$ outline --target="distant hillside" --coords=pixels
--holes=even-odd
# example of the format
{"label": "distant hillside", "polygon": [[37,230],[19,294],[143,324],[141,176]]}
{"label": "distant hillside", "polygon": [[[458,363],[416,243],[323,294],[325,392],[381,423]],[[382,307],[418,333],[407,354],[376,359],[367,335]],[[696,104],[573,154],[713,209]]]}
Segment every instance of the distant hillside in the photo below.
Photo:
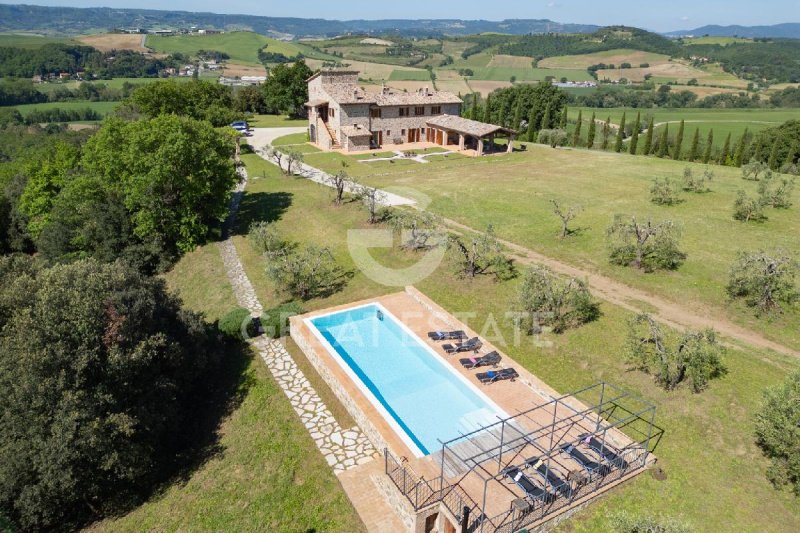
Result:
{"label": "distant hillside", "polygon": [[683,30],[671,32],[665,34],[674,37],[686,36],[688,35],[697,36],[708,35],[713,36],[759,38],[785,38],[800,39],[800,23],[785,23],[769,26],[743,26],[735,25],[729,26],[709,25],[691,30]]}
{"label": "distant hillside", "polygon": [[320,19],[280,18],[273,17],[133,9],[52,7],[23,5],[0,5],[0,32],[33,31],[57,34],[76,34],[108,30],[116,28],[180,28],[194,25],[205,28],[233,30],[248,30],[267,35],[306,37],[334,36],[350,33],[380,34],[397,33],[407,36],[452,35],[465,35],[492,32],[520,35],[531,33],[590,33],[597,30],[599,26],[576,24],[564,24],[547,20],[512,20],[498,21],[472,20],[367,20],[331,21]]}

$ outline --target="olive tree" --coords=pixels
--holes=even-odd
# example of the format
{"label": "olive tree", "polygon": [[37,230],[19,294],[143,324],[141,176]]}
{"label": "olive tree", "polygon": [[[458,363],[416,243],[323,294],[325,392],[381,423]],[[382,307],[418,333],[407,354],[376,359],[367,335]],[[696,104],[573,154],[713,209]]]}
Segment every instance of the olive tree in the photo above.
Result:
{"label": "olive tree", "polygon": [[705,193],[711,191],[707,184],[713,180],[714,172],[707,168],[704,171],[702,175],[695,175],[691,167],[685,167],[683,175],[682,189],[687,192],[700,193]]}
{"label": "olive tree", "polygon": [[655,320],[649,314],[640,314],[630,320],[626,351],[626,361],[636,369],[653,375],[657,382],[667,390],[674,390],[681,382],[688,381],[694,392],[699,392],[706,388],[710,380],[723,375],[726,371],[722,361],[725,351],[719,342],[715,332],[711,329],[700,331],[689,331],[678,336],[665,334]]}
{"label": "olive tree", "polygon": [[786,209],[792,205],[792,196],[795,184],[794,178],[779,177],[772,175],[760,182],[758,186],[759,202],[760,204],[768,207]]}
{"label": "olive tree", "polygon": [[267,273],[281,291],[284,291],[294,297],[306,300],[318,297],[325,297],[342,289],[346,282],[347,274],[337,263],[329,248],[312,245],[307,245],[303,247],[288,247],[271,256],[267,266]]}
{"label": "olive tree", "polygon": [[549,145],[553,148],[567,145],[568,137],[566,130],[560,129],[543,129],[538,132],[537,141],[540,144],[544,144]]}
{"label": "olive tree", "polygon": [[525,314],[524,324],[529,333],[535,333],[537,326],[542,324],[552,327],[554,332],[559,333],[597,319],[600,315],[599,304],[591,295],[585,281],[574,278],[562,279],[546,266],[534,265],[525,270],[518,297],[520,310]]}
{"label": "olive tree", "polygon": [[680,189],[677,183],[673,182],[670,178],[664,178],[662,181],[656,178],[653,182],[650,189],[650,198],[652,202],[658,205],[673,205],[681,202],[680,193]]}
{"label": "olive tree", "polygon": [[335,193],[334,202],[337,207],[342,205],[344,194],[348,188],[348,187],[353,188],[355,183],[349,176],[345,170],[341,170],[335,174],[327,175],[325,178],[325,182],[333,188]]}
{"label": "olive tree", "polygon": [[424,250],[441,245],[444,237],[440,217],[426,211],[394,209],[389,216],[389,224],[397,231],[401,232],[402,247],[411,250]]}
{"label": "olive tree", "polygon": [[764,215],[762,202],[757,199],[749,197],[743,190],[739,190],[733,206],[733,219],[745,222],[755,221],[760,222],[768,218]]}
{"label": "olive tree", "polygon": [[355,194],[357,199],[362,202],[367,211],[369,216],[368,219],[369,224],[376,224],[381,218],[380,207],[385,204],[386,196],[382,191],[376,188],[363,185],[358,185],[355,189]]}
{"label": "olive tree", "polygon": [[771,176],[772,172],[767,164],[751,158],[750,162],[742,166],[741,170],[743,179],[754,181],[758,181],[763,177]]}
{"label": "olive tree", "polygon": [[727,287],[727,291],[731,298],[741,298],[748,306],[755,307],[761,311],[769,312],[780,308],[781,304],[792,305],[800,299],[800,293],[795,281],[798,270],[798,263],[780,250],[770,254],[763,251],[754,253],[741,252],[736,262],[730,270],[729,281]]}
{"label": "olive tree", "polygon": [[451,235],[448,241],[448,246],[454,253],[460,275],[471,278],[485,274],[493,274],[500,279],[506,279],[514,276],[513,261],[504,254],[502,246],[495,236],[493,226],[489,225],[485,232],[475,235]]}
{"label": "olive tree", "polygon": [[680,230],[673,221],[668,220],[657,223],[648,218],[641,222],[634,216],[629,219],[622,215],[616,215],[612,224],[607,230],[607,235],[611,263],[627,266],[631,265],[646,272],[650,272],[660,269],[672,270],[678,268],[686,258],[686,254],[679,249]]}
{"label": "olive tree", "polygon": [[581,206],[570,206],[566,209],[556,200],[551,200],[554,214],[561,220],[561,230],[559,236],[562,240],[573,233],[573,230],[570,230],[568,226],[570,221],[574,219],[581,210]]}
{"label": "olive tree", "polygon": [[290,176],[293,175],[295,167],[299,167],[303,162],[305,156],[300,152],[295,150],[291,150],[285,153],[286,169],[285,173]]}
{"label": "olive tree", "polygon": [[250,225],[247,236],[251,246],[257,253],[270,257],[277,255],[294,247],[294,245],[284,239],[274,223],[270,223],[265,221],[257,221]]}
{"label": "olive tree", "polygon": [[776,487],[790,486],[796,495],[800,496],[800,371],[795,371],[788,376],[783,384],[765,390],[760,408],[755,417],[757,443],[772,463],[767,470],[767,476]]}

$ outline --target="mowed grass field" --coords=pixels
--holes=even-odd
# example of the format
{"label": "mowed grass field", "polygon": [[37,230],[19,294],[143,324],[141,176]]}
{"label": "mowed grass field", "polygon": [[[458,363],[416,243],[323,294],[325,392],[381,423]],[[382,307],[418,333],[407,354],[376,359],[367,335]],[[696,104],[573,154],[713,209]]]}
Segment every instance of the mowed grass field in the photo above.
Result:
{"label": "mowed grass field", "polygon": [[[730,350],[726,357],[729,373],[701,394],[692,394],[684,388],[668,393],[656,386],[649,375],[628,371],[622,356],[628,313],[604,303],[601,319],[564,335],[548,336],[554,346],[545,348],[524,336],[521,344],[514,345],[512,326],[501,317],[513,306],[520,280],[497,282],[487,277],[471,281],[454,277],[454,265],[446,260],[433,274],[416,286],[452,313],[470,313],[469,324],[498,344],[499,348],[561,392],[568,392],[600,380],[610,381],[657,404],[656,424],[663,430],[655,450],[667,479],[660,482],[647,473],[616,489],[561,526],[562,531],[608,532],[608,514],[623,508],[633,513],[672,516],[688,523],[693,531],[716,533],[720,531],[796,531],[800,526],[800,509],[791,493],[774,491],[764,474],[768,463],[754,444],[752,419],[763,388],[781,381],[786,372],[798,363],[767,352]],[[376,284],[356,268],[347,248],[347,231],[354,228],[367,228],[366,214],[355,201],[336,209],[330,189],[306,180],[281,176],[275,167],[251,155],[242,156],[251,176],[266,176],[248,182],[237,230],[241,235],[252,221],[273,220],[283,237],[297,242],[328,245],[339,263],[354,273],[345,289],[329,298],[306,301],[306,309],[320,309],[402,289]],[[280,299],[264,271],[264,260],[252,250],[243,234],[234,239],[244,267],[262,301]],[[416,255],[396,247],[371,249],[371,255],[384,265],[401,268],[417,261]],[[451,203],[456,197],[444,167],[435,162],[423,167],[423,172],[442,179]],[[474,159],[459,158],[462,187],[473,187],[463,181]],[[226,477],[217,480],[205,477],[207,493],[214,493]],[[412,167],[406,167],[389,179],[399,183]],[[555,233],[557,225],[542,217],[538,223]],[[160,509],[169,516],[183,514],[187,509],[169,510],[165,504]],[[251,468],[273,471],[274,465],[254,463]],[[492,172],[480,172],[482,179],[503,179]],[[492,207],[491,187],[481,187]],[[486,329],[489,316],[498,319]],[[347,171],[356,170],[353,161]],[[287,511],[287,520],[296,518]],[[168,524],[179,523],[173,517]]]}
{"label": "mowed grass field", "polygon": [[[754,196],[758,184],[742,180],[739,168],[711,167],[715,174],[711,194],[684,195],[685,202],[671,207],[656,206],[649,201],[649,189],[653,179],[668,177],[680,181],[685,167],[691,166],[696,173],[702,173],[705,166],[655,158],[584,150],[554,149],[540,145],[530,145],[528,152],[480,159],[452,158],[425,165],[389,168],[351,164],[347,169],[365,183],[379,187],[398,186],[419,192],[433,199],[430,210],[477,229],[493,223],[499,236],[542,253],[606,275],[684,305],[700,313],[724,317],[800,350],[800,309],[769,318],[757,318],[753,311],[738,303],[729,302],[725,289],[730,268],[740,251],[780,248],[800,257],[800,208],[796,205],[788,210],[767,210],[769,220],[762,224],[745,224],[732,219],[732,204],[740,189]],[[645,274],[630,268],[609,264],[605,233],[615,214],[635,215],[641,219],[648,216],[657,221],[669,219],[679,224],[682,232],[681,247],[689,257],[677,271]],[[584,208],[572,225],[580,230],[579,235],[563,241],[557,238],[559,222],[552,212],[551,199]],[[332,171],[340,170],[341,162],[330,154],[312,154],[305,158],[310,164]],[[800,201],[800,194],[795,190],[795,205]]]}
{"label": "mowed grass field", "polygon": [[269,44],[271,40],[264,36],[253,32],[233,32],[229,33],[204,35],[185,35],[167,36],[147,35],[146,46],[158,52],[169,54],[177,52],[192,56],[196,55],[199,50],[218,51],[226,53],[231,57],[230,61],[244,64],[260,66],[258,58],[258,50]]}
{"label": "mowed grass field", "polygon": [[[129,532],[150,530],[245,531],[270,531],[290,533],[300,531],[363,532],[364,528],[339,483],[260,357],[253,353],[241,374],[240,403],[218,429],[218,449],[212,457],[179,480],[157,492],[151,499],[126,515],[105,520],[90,526],[89,531]],[[211,243],[185,255],[164,277],[169,289],[179,295],[189,309],[202,313],[212,322],[237,305],[216,244]],[[333,403],[333,396],[317,378],[312,382],[337,418],[352,425],[341,406]],[[287,347],[304,373],[314,380],[310,367],[294,344],[289,341]]]}
{"label": "mowed grass field", "polygon": [[33,111],[38,110],[56,109],[75,110],[80,110],[88,108],[92,109],[103,115],[107,114],[114,110],[121,102],[104,102],[82,101],[70,101],[68,102],[50,102],[33,104],[29,104],[14,106],[20,113],[24,117],[28,115]]}
{"label": "mowed grass field", "polygon": [[36,35],[28,34],[4,33],[0,33],[0,47],[12,47],[30,49],[36,49],[46,44],[55,43],[65,43],[76,44],[76,42],[70,38],[66,37]]}
{"label": "mowed grass field", "polygon": [[[675,133],[681,120],[686,120],[684,139],[687,150],[695,128],[699,128],[704,141],[710,129],[714,129],[715,144],[721,146],[729,132],[734,140],[743,133],[746,127],[751,133],[771,127],[777,126],[790,119],[800,119],[800,109],[714,109],[686,108],[672,109],[668,108],[650,109],[614,108],[580,108],[584,120],[588,120],[593,112],[600,121],[610,117],[613,124],[619,124],[624,112],[626,116],[626,122],[633,123],[638,112],[642,115],[643,127],[646,127],[645,117],[653,116],[656,123],[670,123],[670,132]],[[578,108],[570,108],[569,115],[572,120],[577,118]]]}

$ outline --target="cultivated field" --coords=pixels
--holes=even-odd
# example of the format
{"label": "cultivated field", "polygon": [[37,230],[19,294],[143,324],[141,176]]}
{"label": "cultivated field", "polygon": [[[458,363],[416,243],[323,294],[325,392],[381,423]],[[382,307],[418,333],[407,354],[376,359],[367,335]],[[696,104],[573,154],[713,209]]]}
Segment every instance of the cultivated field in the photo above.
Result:
{"label": "cultivated field", "polygon": [[508,67],[524,69],[532,68],[534,59],[530,57],[520,56],[500,55],[499,54],[493,56],[487,66],[490,67]]}
{"label": "cultivated field", "polygon": [[462,96],[473,92],[469,85],[463,80],[436,80],[436,87],[440,90],[447,91],[457,95],[461,94]]}
{"label": "cultivated field", "polygon": [[221,34],[163,36],[147,35],[146,47],[167,54],[177,52],[191,56],[195,56],[199,50],[220,51],[228,54],[233,62],[256,66],[260,65],[257,54],[259,50],[272,41],[261,35],[251,32],[233,32]]}
{"label": "cultivated field", "polygon": [[752,42],[752,39],[735,37],[713,36],[703,36],[705,37],[687,38],[682,40],[687,44],[700,44],[711,45],[718,44],[723,46],[735,43],[746,42]]}
{"label": "cultivated field", "polygon": [[122,50],[130,50],[138,52],[150,52],[143,45],[146,35],[130,34],[104,33],[79,37],[77,40],[86,45],[91,46],[101,51]]}
{"label": "cultivated field", "polygon": [[55,43],[69,43],[73,44],[76,42],[69,38],[63,37],[44,36],[33,34],[0,34],[0,47],[12,47],[30,49],[36,49],[46,44]]}
{"label": "cultivated field", "polygon": [[613,64],[617,66],[623,63],[629,63],[635,67],[645,63],[652,65],[667,63],[670,57],[665,55],[634,50],[620,49],[586,54],[548,57],[539,61],[538,66],[542,68],[563,69],[586,69],[593,65],[602,63],[607,64]]}
{"label": "cultivated field", "polygon": [[392,81],[430,81],[431,79],[430,73],[426,70],[402,70],[394,69],[390,75],[389,80]]}
{"label": "cultivated field", "polygon": [[225,63],[223,70],[223,75],[228,76],[235,76],[239,77],[244,76],[266,76],[267,74],[266,68],[262,66],[257,66],[234,63]]}
{"label": "cultivated field", "polygon": [[[347,60],[343,63],[347,64],[349,69],[355,70],[359,71],[360,78],[367,80],[371,79],[379,81],[384,80],[389,80],[393,72],[401,70],[417,73],[420,72],[427,74],[427,71],[410,67],[351,60]],[[306,62],[311,69],[317,69],[322,67],[323,61],[315,59],[307,59]],[[419,74],[411,74],[415,77]]]}

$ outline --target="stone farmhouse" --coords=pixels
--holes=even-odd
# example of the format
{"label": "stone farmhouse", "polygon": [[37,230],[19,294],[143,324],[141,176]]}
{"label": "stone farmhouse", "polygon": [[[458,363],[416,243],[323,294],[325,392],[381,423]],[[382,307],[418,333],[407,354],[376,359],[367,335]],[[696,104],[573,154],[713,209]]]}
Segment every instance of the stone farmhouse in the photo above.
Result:
{"label": "stone farmhouse", "polygon": [[378,93],[369,93],[358,85],[358,72],[346,70],[323,70],[308,79],[309,100],[306,104],[309,120],[309,140],[323,150],[362,151],[400,145],[419,143],[432,143],[463,151],[472,150],[477,156],[496,151],[494,140],[497,135],[505,136],[510,140],[501,150],[510,152],[515,132],[507,128],[471,120],[460,117],[463,100],[450,92],[432,91],[427,88],[414,92],[403,92],[383,86]]}

